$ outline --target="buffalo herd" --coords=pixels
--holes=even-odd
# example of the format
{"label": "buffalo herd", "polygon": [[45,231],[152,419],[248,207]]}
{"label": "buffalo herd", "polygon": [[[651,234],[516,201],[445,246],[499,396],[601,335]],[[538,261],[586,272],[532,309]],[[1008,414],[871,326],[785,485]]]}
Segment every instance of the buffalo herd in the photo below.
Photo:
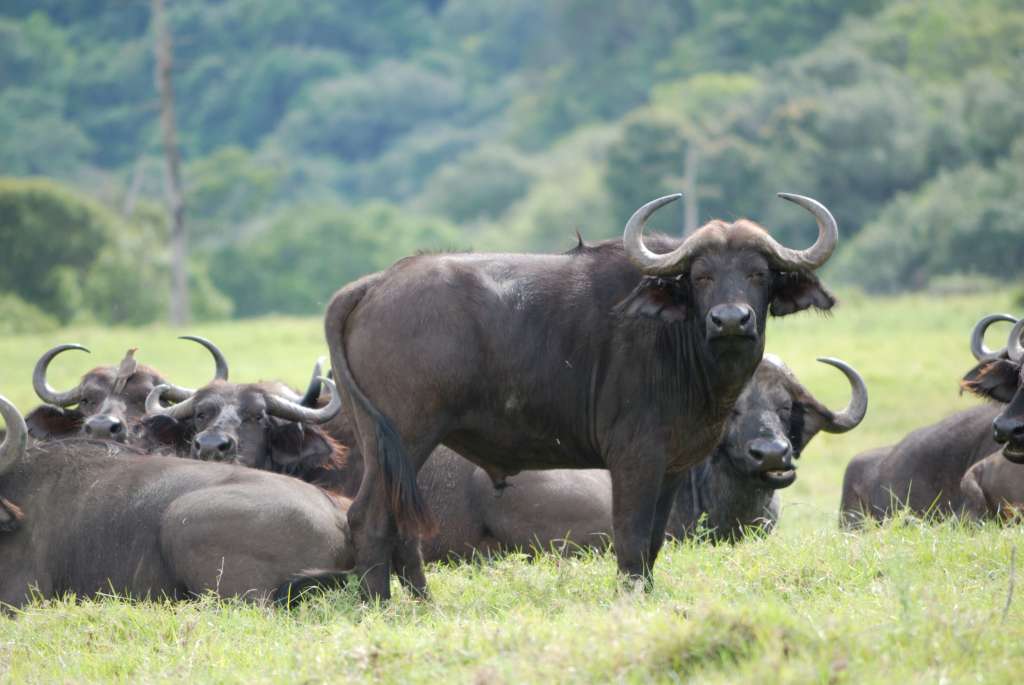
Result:
{"label": "buffalo herd", "polygon": [[[822,404],[782,361],[764,353],[767,319],[810,309],[830,311],[836,300],[816,276],[838,245],[838,226],[827,208],[806,196],[779,194],[814,217],[819,236],[807,250],[788,249],[753,221],[712,221],[682,239],[643,234],[650,217],[678,194],[647,202],[627,221],[622,239],[583,243],[563,254],[418,254],[341,288],[326,308],[325,333],[333,371],[325,374],[318,360],[308,387],[298,391],[278,382],[230,383],[227,359],[212,341],[188,335],[214,357],[214,379],[200,389],[182,388],[128,352],[118,365],[95,367],[71,390],[54,390],[46,373],[55,356],[85,347],[64,343],[42,353],[31,377],[42,404],[24,416],[0,396],[6,430],[0,450],[0,607],[9,612],[37,597],[115,592],[135,597],[187,598],[211,591],[220,595],[291,604],[309,588],[337,586],[354,578],[366,600],[388,599],[392,574],[414,596],[427,596],[425,561],[483,559],[512,550],[536,553],[612,548],[625,584],[649,589],[656,559],[666,540],[691,538],[726,543],[774,529],[780,514],[779,491],[795,481],[798,459],[818,432],[842,433],[856,428],[868,411],[868,389],[856,370],[837,358],[818,359],[842,373],[851,399],[838,411]],[[839,524],[850,529],[906,511],[922,516],[1013,519],[1024,508],[1024,322],[999,313],[980,320],[969,338],[977,363],[961,380],[963,390],[993,400],[852,458],[844,476]],[[1006,345],[994,351],[983,344],[987,328],[1001,320],[1015,323]]]}

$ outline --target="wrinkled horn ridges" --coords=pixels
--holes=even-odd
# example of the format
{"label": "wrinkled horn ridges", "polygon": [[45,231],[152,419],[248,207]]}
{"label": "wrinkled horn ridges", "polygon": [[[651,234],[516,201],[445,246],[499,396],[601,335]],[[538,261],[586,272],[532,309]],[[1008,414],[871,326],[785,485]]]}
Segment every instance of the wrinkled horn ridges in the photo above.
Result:
{"label": "wrinkled horn ridges", "polygon": [[853,429],[861,423],[867,413],[868,403],[868,394],[865,382],[859,373],[848,364],[839,359],[826,357],[816,360],[837,368],[845,375],[851,386],[851,398],[849,404],[841,411],[835,413],[831,422],[823,428],[827,433],[843,433]]}
{"label": "wrinkled horn ridges", "polygon": [[970,347],[973,356],[979,361],[990,359],[1000,355],[1005,352],[1005,348],[993,351],[985,346],[984,340],[987,330],[993,323],[1005,321],[1014,324],[1018,323],[1016,318],[1004,313],[998,313],[985,316],[977,322],[971,334]]}
{"label": "wrinkled horn ridges", "polygon": [[0,395],[0,414],[6,423],[6,437],[0,445],[0,475],[2,475],[13,466],[13,464],[23,456],[27,448],[27,441],[28,431],[24,419],[14,405],[6,398]]}
{"label": "wrinkled horn ridges", "polygon": [[770,237],[769,249],[784,268],[816,270],[826,263],[836,248],[839,236],[837,222],[826,207],[814,199],[804,196],[788,193],[777,193],[778,197],[794,203],[809,211],[814,217],[818,226],[818,237],[812,246],[803,250],[796,250],[785,247]]}
{"label": "wrinkled horn ridges", "polygon": [[330,401],[325,407],[317,409],[302,406],[296,402],[271,394],[264,395],[268,414],[288,420],[313,424],[322,424],[332,419],[339,414],[342,406],[341,398],[333,381],[320,377],[319,382],[326,386],[330,395]]}
{"label": "wrinkled horn ridges", "polygon": [[[215,362],[215,375],[212,380],[227,381],[229,376],[229,368],[226,358],[216,345],[209,340],[199,336],[189,335],[182,335],[179,339],[189,340],[200,344],[210,352]],[[168,383],[169,390],[164,394],[169,401],[180,402],[195,394],[195,389],[188,388]]]}
{"label": "wrinkled horn ridges", "polygon": [[46,378],[48,366],[57,355],[68,350],[79,350],[89,353],[88,349],[78,344],[62,344],[54,347],[44,353],[36,363],[33,373],[33,388],[40,399],[49,404],[62,407],[70,406],[78,403],[82,397],[82,389],[80,384],[65,392],[59,392],[50,387]]}
{"label": "wrinkled horn ridges", "polygon": [[656,210],[682,197],[681,192],[653,200],[645,204],[635,211],[625,226],[623,237],[623,244],[626,255],[634,265],[647,275],[664,275],[678,273],[679,265],[688,257],[688,251],[693,247],[688,247],[688,241],[684,240],[682,244],[674,250],[665,254],[657,254],[647,248],[643,240],[643,234],[646,224]]}

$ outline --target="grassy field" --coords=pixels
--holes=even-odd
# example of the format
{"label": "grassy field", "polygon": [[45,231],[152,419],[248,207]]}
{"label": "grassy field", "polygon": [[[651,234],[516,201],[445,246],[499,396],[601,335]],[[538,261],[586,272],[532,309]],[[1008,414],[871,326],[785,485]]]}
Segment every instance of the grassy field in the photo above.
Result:
{"label": "grassy field", "polygon": [[[862,449],[886,443],[975,401],[958,395],[957,380],[973,363],[966,344],[973,321],[987,312],[1013,310],[1009,296],[869,300],[849,293],[831,318],[803,315],[770,322],[768,348],[785,359],[817,397],[833,407],[845,404],[849,388],[838,372],[813,361],[818,356],[840,356],[864,373],[871,395],[868,419],[853,434],[819,437],[802,457],[797,484],[783,492],[784,509],[777,533],[733,546],[669,545],[658,560],[655,591],[641,596],[618,589],[613,556],[510,558],[484,565],[434,566],[429,573],[434,600],[418,603],[399,591],[389,607],[364,607],[349,593],[334,593],[291,612],[209,600],[173,605],[107,600],[39,603],[14,620],[0,618],[0,682],[166,681],[267,682],[436,681],[439,677],[460,682],[569,681],[832,682],[1019,682],[1024,665],[1024,597],[1013,598],[1013,555],[1024,540],[1018,528],[925,525],[908,518],[858,534],[842,533],[835,527],[842,471],[849,458]],[[199,385],[213,372],[206,352],[173,336],[191,331],[214,339],[228,355],[235,381],[277,378],[302,386],[316,357],[325,353],[319,319],[267,319],[188,329],[75,330],[0,340],[0,390],[26,411],[35,404],[29,383],[32,364],[45,347],[70,340],[88,345],[94,354],[66,353],[53,366],[52,383],[60,388],[97,363],[116,363],[128,346],[139,346],[138,358],[165,371],[175,382]]]}

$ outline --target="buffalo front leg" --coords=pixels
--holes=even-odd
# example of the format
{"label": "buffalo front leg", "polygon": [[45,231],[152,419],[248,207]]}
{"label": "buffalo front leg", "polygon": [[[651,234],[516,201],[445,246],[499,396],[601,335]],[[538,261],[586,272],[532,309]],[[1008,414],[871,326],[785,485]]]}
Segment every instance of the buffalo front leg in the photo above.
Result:
{"label": "buffalo front leg", "polygon": [[[632,584],[641,583],[646,590],[652,588],[652,537],[658,501],[665,469],[651,464],[644,464],[638,467],[635,463],[629,468],[616,468],[616,464],[610,467],[612,482],[614,543],[619,572]],[[664,522],[660,529],[664,535]]]}
{"label": "buffalo front leg", "polygon": [[667,524],[673,508],[678,490],[683,479],[683,473],[666,474],[663,480],[656,504],[650,542],[649,560],[652,568],[665,541]]}

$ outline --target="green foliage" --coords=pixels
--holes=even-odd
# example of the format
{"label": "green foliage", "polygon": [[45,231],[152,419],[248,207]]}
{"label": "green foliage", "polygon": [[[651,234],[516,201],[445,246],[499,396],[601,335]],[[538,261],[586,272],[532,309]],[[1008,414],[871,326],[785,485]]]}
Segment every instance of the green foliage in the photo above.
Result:
{"label": "green foliage", "polygon": [[[175,52],[174,81],[194,261],[224,272],[223,255],[248,255],[276,217],[331,213],[338,208],[388,202],[425,225],[454,223],[452,243],[488,250],[562,250],[576,227],[589,237],[614,235],[635,207],[659,194],[681,190],[686,150],[696,151],[698,219],[752,217],[788,243],[804,244],[813,233],[806,216],[774,198],[782,190],[811,195],[827,204],[841,223],[843,252],[852,238],[909,195],[927,194],[940,175],[974,167],[984,174],[1009,156],[1010,145],[1024,127],[1024,9],[1014,0],[894,0],[780,0],[655,0],[650,2],[563,0],[314,0],[293,5],[259,0],[182,0],[167,4]],[[45,175],[74,180],[92,194],[161,200],[163,192],[149,8],[146,3],[76,3],[12,0],[0,8],[0,129],[14,132],[0,139],[0,170],[13,175]],[[82,288],[82,268],[73,265],[45,285],[70,297]],[[980,255],[968,269],[999,275],[1005,262]],[[681,212],[674,209],[656,218],[656,228],[677,234]],[[267,300],[264,310],[249,296],[239,313],[282,310],[281,298]],[[367,255],[366,241],[354,230],[353,235],[352,255]],[[92,275],[97,291],[114,292],[118,286]],[[954,274],[962,267],[949,255],[939,271]],[[921,277],[885,288],[918,287]],[[146,310],[142,298],[124,311]]]}
{"label": "green foliage", "polygon": [[441,250],[454,248],[458,234],[448,222],[407,213],[383,202],[359,207],[325,204],[291,209],[276,216],[266,228],[242,242],[219,251],[210,261],[210,273],[213,283],[234,301],[238,315],[247,316],[265,312],[290,313],[312,313],[323,309],[332,294],[344,284],[365,274],[386,267],[396,260],[419,250]]}
{"label": "green foliage", "polygon": [[422,194],[428,210],[448,217],[454,221],[463,223],[482,218],[495,218],[504,213],[511,204],[526,194],[533,179],[532,173],[521,157],[509,148],[481,147],[460,157],[434,174]]}
{"label": "green foliage", "polygon": [[7,336],[29,333],[47,333],[56,330],[59,326],[57,319],[47,314],[38,308],[26,302],[16,295],[9,293],[0,293],[0,334]]}
{"label": "green foliage", "polygon": [[905,287],[924,288],[934,277],[958,273],[986,272],[996,275],[1006,284],[1017,282],[1024,257],[1024,201],[1019,191],[1024,185],[1024,141],[1023,137],[1014,145],[1012,155],[989,170],[975,164],[953,172],[942,173],[917,193],[900,195],[870,224],[837,259],[833,272],[840,278],[860,283],[871,292],[893,292]]}
{"label": "green foliage", "polygon": [[11,292],[65,322],[74,316],[81,302],[77,294],[86,274],[103,249],[124,226],[120,221],[96,202],[54,182],[43,179],[9,179],[0,179],[0,244],[5,246],[0,252],[0,291]]}

